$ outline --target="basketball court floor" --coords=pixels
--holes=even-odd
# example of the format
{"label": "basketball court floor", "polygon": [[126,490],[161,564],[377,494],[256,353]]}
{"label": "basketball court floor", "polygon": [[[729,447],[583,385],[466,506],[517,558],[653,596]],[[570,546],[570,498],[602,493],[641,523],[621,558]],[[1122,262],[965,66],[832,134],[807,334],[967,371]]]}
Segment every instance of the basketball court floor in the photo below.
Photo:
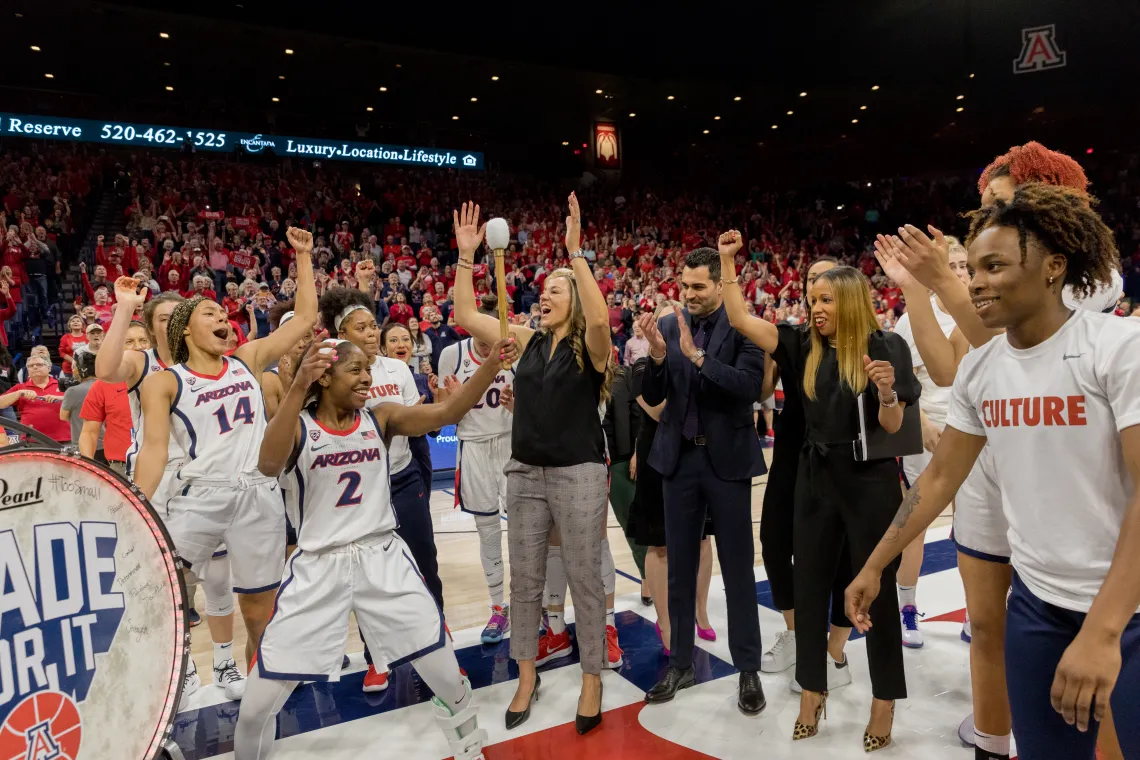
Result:
{"label": "basketball court floor", "polygon": [[[809,758],[816,760],[863,757],[862,738],[871,698],[865,643],[854,637],[847,648],[854,682],[832,694],[819,736],[794,744],[791,738],[799,697],[788,689],[795,670],[761,677],[768,705],[759,716],[747,717],[735,708],[737,677],[728,653],[724,589],[715,563],[708,613],[719,637],[715,643],[697,640],[697,684],[666,705],[646,706],[642,697],[668,664],[654,629],[654,608],[641,605],[637,572],[620,528],[610,515],[610,540],[618,570],[617,626],[625,660],[620,670],[604,671],[604,723],[587,737],[578,737],[573,724],[580,683],[577,654],[542,667],[542,690],[527,723],[508,733],[502,717],[515,690],[517,670],[509,656],[509,639],[497,645],[480,645],[479,636],[489,614],[473,519],[453,509],[453,495],[449,487],[433,491],[432,504],[448,620],[459,660],[477,691],[481,725],[488,733],[487,760],[516,760],[600,757],[609,760],[694,760],[698,758]],[[359,636],[352,627],[346,649],[352,663],[339,682],[301,685],[278,716],[276,760],[356,760],[362,756],[430,760],[451,756],[431,713],[430,694],[408,665],[392,674],[387,691],[368,695],[361,691],[365,668]],[[967,760],[973,755],[957,738],[958,723],[971,711],[967,645],[960,640],[964,595],[949,534],[949,516],[943,516],[928,533],[918,597],[926,643],[923,649],[904,651],[910,699],[899,702],[894,727],[894,744],[885,754],[937,760]],[[176,717],[173,737],[188,760],[231,759],[238,706],[210,684],[211,646],[205,624],[193,629],[193,654],[204,684]],[[763,566],[758,564],[756,591],[765,649],[783,628],[782,616],[773,608]],[[764,482],[759,479],[753,489],[754,536],[758,529]],[[234,650],[241,651],[243,631],[239,631]],[[197,609],[205,609],[199,591]]]}

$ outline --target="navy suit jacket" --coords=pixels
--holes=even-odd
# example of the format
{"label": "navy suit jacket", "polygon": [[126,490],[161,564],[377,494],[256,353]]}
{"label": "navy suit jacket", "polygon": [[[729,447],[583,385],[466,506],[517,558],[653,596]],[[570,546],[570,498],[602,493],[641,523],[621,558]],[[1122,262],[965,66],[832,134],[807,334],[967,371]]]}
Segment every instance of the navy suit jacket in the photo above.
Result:
{"label": "navy suit jacket", "polygon": [[[721,480],[743,480],[767,473],[767,469],[753,419],[753,403],[760,398],[764,366],[764,353],[730,325],[728,317],[722,312],[715,327],[707,339],[703,364],[699,370],[680,350],[677,316],[670,314],[659,321],[659,329],[666,343],[666,359],[659,365],[651,359],[643,383],[642,395],[647,404],[655,406],[666,400],[648,463],[666,478],[674,473],[683,442],[682,429],[688,406],[690,386],[698,382],[697,400],[701,430],[706,439],[713,471]],[[692,330],[692,316],[684,310],[684,319]]]}

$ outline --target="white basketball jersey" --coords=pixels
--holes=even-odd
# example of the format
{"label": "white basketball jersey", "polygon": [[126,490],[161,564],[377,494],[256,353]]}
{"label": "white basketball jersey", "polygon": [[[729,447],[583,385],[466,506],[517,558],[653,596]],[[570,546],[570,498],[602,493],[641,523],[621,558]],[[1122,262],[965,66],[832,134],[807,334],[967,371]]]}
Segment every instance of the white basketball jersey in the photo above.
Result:
{"label": "white basketball jersey", "polygon": [[[382,403],[402,403],[406,406],[413,406],[419,401],[420,395],[409,366],[405,362],[380,356],[376,356],[371,368],[372,383],[365,407],[370,410]],[[397,436],[392,439],[389,450],[389,464],[391,473],[396,474],[406,468],[412,459],[408,440],[406,436]]]}
{"label": "white basketball jersey", "polygon": [[[143,370],[138,381],[128,389],[128,400],[130,405],[132,421],[132,441],[126,456],[127,475],[133,477],[133,470],[134,464],[143,442],[143,427],[141,403],[141,388],[144,381],[151,375],[167,369],[153,348],[142,351],[144,363]],[[168,470],[171,463],[177,462],[185,456],[184,452],[172,436],[168,448]]]}
{"label": "white basketball jersey", "polygon": [[267,425],[264,400],[260,385],[246,364],[236,357],[223,357],[223,370],[218,376],[206,376],[195,373],[182,364],[171,368],[179,382],[177,395],[171,409],[172,440],[186,452],[187,462],[180,471],[181,481],[193,481],[197,479],[220,480],[243,474],[256,474],[260,447]]}
{"label": "white basketball jersey", "polygon": [[297,530],[299,547],[306,552],[316,552],[342,546],[372,535],[395,530],[398,522],[390,497],[388,457],[381,430],[374,415],[367,411],[358,412],[355,425],[347,431],[331,430],[323,426],[307,409],[301,412],[301,442],[296,461],[286,474],[292,474],[295,493],[290,506],[296,513],[290,516]]}
{"label": "white basketball jersey", "polygon": [[[513,386],[514,367],[500,371],[482,399],[457,424],[457,438],[463,441],[483,441],[510,434],[512,427],[512,415],[500,402],[503,391]],[[473,339],[468,338],[458,343],[445,347],[441,353],[439,363],[440,374],[453,374],[464,384],[478,371],[483,361],[474,350]]]}

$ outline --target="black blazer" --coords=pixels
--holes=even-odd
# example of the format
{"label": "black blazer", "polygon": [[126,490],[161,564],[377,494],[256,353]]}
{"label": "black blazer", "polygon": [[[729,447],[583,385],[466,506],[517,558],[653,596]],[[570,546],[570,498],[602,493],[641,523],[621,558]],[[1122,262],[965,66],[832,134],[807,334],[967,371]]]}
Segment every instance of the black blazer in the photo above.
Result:
{"label": "black blazer", "polygon": [[[718,321],[706,342],[706,355],[700,371],[681,351],[676,316],[668,315],[658,323],[667,348],[666,358],[660,365],[650,359],[642,394],[647,404],[654,406],[666,401],[648,463],[665,477],[671,476],[675,469],[683,441],[682,429],[687,410],[690,384],[699,383],[697,398],[701,426],[715,474],[723,480],[743,480],[767,473],[767,468],[753,420],[753,403],[760,397],[764,365],[764,353],[730,325],[723,308]],[[685,310],[684,317],[691,330],[692,317]]]}

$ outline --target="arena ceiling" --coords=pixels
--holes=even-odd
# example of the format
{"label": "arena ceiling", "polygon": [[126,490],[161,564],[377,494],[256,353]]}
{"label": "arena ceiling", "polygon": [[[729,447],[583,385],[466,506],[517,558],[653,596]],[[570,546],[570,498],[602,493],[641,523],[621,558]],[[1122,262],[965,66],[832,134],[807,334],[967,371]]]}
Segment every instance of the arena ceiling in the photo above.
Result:
{"label": "arena ceiling", "polygon": [[[133,119],[187,127],[205,126],[487,151],[491,164],[551,166],[565,173],[575,171],[594,119],[612,120],[621,127],[627,168],[651,173],[677,167],[788,176],[798,171],[845,173],[935,169],[986,158],[1012,143],[1033,137],[1074,152],[1134,141],[1140,4],[1094,0],[1078,3],[1055,0],[872,0],[856,3],[695,2],[667,4],[629,3],[589,6],[505,2],[496,4],[195,2],[171,11],[171,3],[9,0],[0,23],[9,45],[0,86],[0,111]],[[1066,65],[1014,75],[1026,29],[1048,26]]]}

